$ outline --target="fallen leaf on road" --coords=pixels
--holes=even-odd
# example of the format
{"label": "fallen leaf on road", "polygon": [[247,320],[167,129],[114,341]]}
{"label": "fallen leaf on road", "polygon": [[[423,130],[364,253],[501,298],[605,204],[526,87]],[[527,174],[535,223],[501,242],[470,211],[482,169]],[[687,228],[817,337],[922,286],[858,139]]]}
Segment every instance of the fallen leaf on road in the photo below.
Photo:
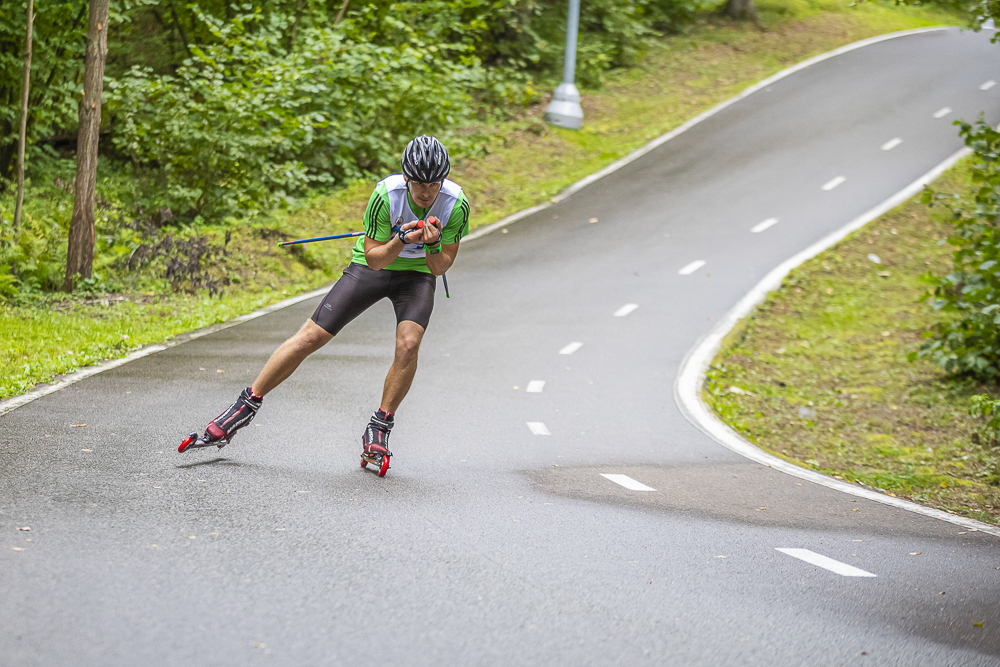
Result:
{"label": "fallen leaf on road", "polygon": [[600,220],[596,217],[593,217],[592,219],[591,217],[589,221],[591,224],[596,223]]}
{"label": "fallen leaf on road", "polygon": [[923,554],[922,553],[922,552],[910,552],[909,556],[910,555],[918,556]]}
{"label": "fallen leaf on road", "polygon": [[73,425],[75,427],[85,427],[88,425],[85,423],[81,424],[77,424]]}
{"label": "fallen leaf on road", "polygon": [[976,627],[981,627],[983,626],[983,622],[975,622],[973,625]]}
{"label": "fallen leaf on road", "polygon": [[91,452],[94,450],[88,449],[82,449],[79,451],[84,452]]}
{"label": "fallen leaf on road", "polygon": [[26,549],[19,547],[13,547],[13,550],[16,551],[23,551]]}
{"label": "fallen leaf on road", "polygon": [[262,649],[266,648],[266,644],[264,643],[257,643],[253,644],[253,649]]}
{"label": "fallen leaf on road", "polygon": [[24,527],[19,527],[18,530],[21,531],[27,532],[31,530],[31,528],[26,526]]}

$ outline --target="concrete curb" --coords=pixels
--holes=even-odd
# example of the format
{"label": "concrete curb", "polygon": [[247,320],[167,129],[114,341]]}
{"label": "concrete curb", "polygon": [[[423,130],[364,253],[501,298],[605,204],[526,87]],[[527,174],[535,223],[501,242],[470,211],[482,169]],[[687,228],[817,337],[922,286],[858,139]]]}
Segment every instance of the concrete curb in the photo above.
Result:
{"label": "concrete curb", "polygon": [[785,69],[745,89],[737,95],[700,114],[667,133],[658,137],[621,159],[571,185],[548,201],[511,215],[497,222],[475,231],[464,238],[466,242],[480,238],[562,201],[587,186],[609,174],[618,170],[691,128],[748,96],[784,78],[824,60],[882,41],[915,34],[951,29],[951,27],[944,26],[914,29],[881,35],[865,39],[816,56]]}
{"label": "concrete curb", "polygon": [[107,361],[67,374],[53,383],[17,396],[0,401],[0,416],[44,396],[63,389],[86,378],[146,356],[265,315],[311,298],[325,294],[331,287],[327,286],[279,302],[253,312],[240,316],[228,321],[181,334],[163,343],[146,345],[122,358]]}
{"label": "concrete curb", "polygon": [[1000,527],[948,513],[899,498],[886,495],[870,488],[835,479],[824,474],[800,467],[763,451],[746,440],[717,417],[702,399],[702,389],[707,369],[720,348],[723,338],[766,297],[767,293],[780,287],[783,280],[791,270],[840,241],[852,232],[911,198],[959,160],[972,152],[964,147],[902,190],[834,232],[790,258],[770,272],[727,313],[714,329],[699,340],[682,361],[674,387],[674,398],[683,415],[704,433],[726,448],[756,462],[808,481],[839,491],[958,525],[971,531],[978,531],[1000,537]]}

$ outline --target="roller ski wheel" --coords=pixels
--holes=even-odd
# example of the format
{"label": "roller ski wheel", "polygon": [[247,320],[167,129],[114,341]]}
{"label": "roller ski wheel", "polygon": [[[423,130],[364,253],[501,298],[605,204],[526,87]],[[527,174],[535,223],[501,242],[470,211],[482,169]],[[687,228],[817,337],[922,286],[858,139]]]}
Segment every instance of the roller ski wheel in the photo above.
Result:
{"label": "roller ski wheel", "polygon": [[212,446],[216,446],[219,450],[231,442],[232,436],[228,439],[214,441],[206,440],[204,436],[200,436],[196,433],[191,433],[184,439],[178,449],[178,453],[183,453],[191,449],[203,448]]}
{"label": "roller ski wheel", "polygon": [[391,451],[384,454],[374,453],[375,454],[362,453],[360,466],[367,469],[368,464],[372,464],[377,469],[378,477],[384,477],[388,471],[391,457]]}

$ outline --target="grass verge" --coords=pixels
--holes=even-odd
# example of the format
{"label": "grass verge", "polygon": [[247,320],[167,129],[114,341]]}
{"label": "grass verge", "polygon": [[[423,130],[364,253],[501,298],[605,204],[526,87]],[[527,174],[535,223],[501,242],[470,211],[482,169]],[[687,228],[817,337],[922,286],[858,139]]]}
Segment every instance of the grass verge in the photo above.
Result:
{"label": "grass verge", "polygon": [[[984,436],[983,421],[967,415],[968,398],[975,393],[995,394],[997,389],[948,380],[930,361],[907,362],[907,353],[917,348],[924,333],[943,315],[919,300],[927,290],[919,276],[929,270],[941,276],[950,271],[952,247],[944,242],[951,229],[948,211],[928,208],[915,197],[794,270],[754,313],[737,325],[708,370],[705,397],[721,419],[762,449],[797,464],[937,508],[993,523],[1000,523],[1000,445]],[[967,159],[942,176],[933,188],[943,193],[968,191],[971,183]]]}
{"label": "grass verge", "polygon": [[[473,205],[473,227],[486,225],[514,212],[535,205],[757,81],[806,58],[870,36],[935,24],[960,25],[961,17],[935,7],[897,7],[888,2],[866,2],[856,7],[826,0],[762,0],[758,4],[763,29],[706,14],[686,35],[662,38],[638,67],[609,74],[602,91],[583,91],[584,129],[575,133],[543,124],[541,104],[500,125],[468,128],[491,136],[486,154],[457,160],[452,177],[464,186]],[[179,294],[177,281],[161,280],[138,291],[81,300],[49,298],[24,306],[5,305],[0,311],[0,398],[19,394],[57,375],[103,359],[121,356],[140,345],[161,341],[190,329],[225,320],[334,280],[350,258],[347,241],[316,244],[291,252],[274,249],[275,238],[307,237],[356,230],[373,183],[358,183],[346,189],[311,199],[294,211],[276,213],[257,222],[253,228],[206,231],[201,238],[218,243],[226,235],[225,253],[211,261],[206,273],[215,283],[230,286],[212,298],[189,280]]]}

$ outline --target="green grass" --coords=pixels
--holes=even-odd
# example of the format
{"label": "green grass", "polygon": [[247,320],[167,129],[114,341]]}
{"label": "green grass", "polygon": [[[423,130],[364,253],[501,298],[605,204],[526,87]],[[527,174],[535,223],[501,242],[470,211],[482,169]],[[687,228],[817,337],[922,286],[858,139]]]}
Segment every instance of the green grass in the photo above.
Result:
{"label": "green grass", "polygon": [[[906,358],[941,314],[919,300],[927,290],[918,277],[929,270],[941,276],[951,268],[951,246],[937,243],[948,236],[947,211],[927,208],[915,199],[881,217],[792,272],[781,287],[731,333],[709,370],[705,398],[724,421],[762,448],[789,461],[955,513],[995,523],[1000,521],[1000,447],[983,431],[984,421],[967,415],[968,398],[975,393],[996,393],[996,389],[946,380],[944,374],[928,361],[907,362]],[[970,171],[966,160],[947,173],[933,187],[943,193],[968,191]],[[869,261],[868,254],[878,255],[880,264]]]}
{"label": "green grass", "polygon": [[[759,3],[762,29],[707,14],[684,35],[661,39],[637,68],[609,73],[602,90],[583,90],[584,127],[578,133],[551,127],[542,122],[543,103],[497,125],[469,129],[491,136],[486,155],[456,160],[452,177],[464,186],[473,206],[473,229],[551,198],[570,184],[598,170],[757,81],[806,58],[873,35],[936,24],[961,25],[961,17],[934,7],[897,7],[887,2],[868,2],[853,8],[842,2],[791,0]],[[117,357],[142,344],[161,341],[191,329],[242,314],[336,279],[349,258],[349,241],[314,244],[292,252],[273,248],[277,238],[307,237],[356,230],[373,183],[356,183],[351,187],[311,199],[292,212],[278,212],[257,222],[254,227],[231,230],[231,241],[222,247],[222,229],[203,234],[223,250],[199,275],[229,287],[210,301],[193,281],[128,283],[107,307],[99,300],[86,303],[46,299],[30,305],[0,308],[0,398],[18,394],[56,375],[102,359]],[[110,275],[128,254],[122,245],[112,247],[100,268]],[[68,220],[67,200],[58,204]],[[156,299],[147,303],[149,290]]]}

